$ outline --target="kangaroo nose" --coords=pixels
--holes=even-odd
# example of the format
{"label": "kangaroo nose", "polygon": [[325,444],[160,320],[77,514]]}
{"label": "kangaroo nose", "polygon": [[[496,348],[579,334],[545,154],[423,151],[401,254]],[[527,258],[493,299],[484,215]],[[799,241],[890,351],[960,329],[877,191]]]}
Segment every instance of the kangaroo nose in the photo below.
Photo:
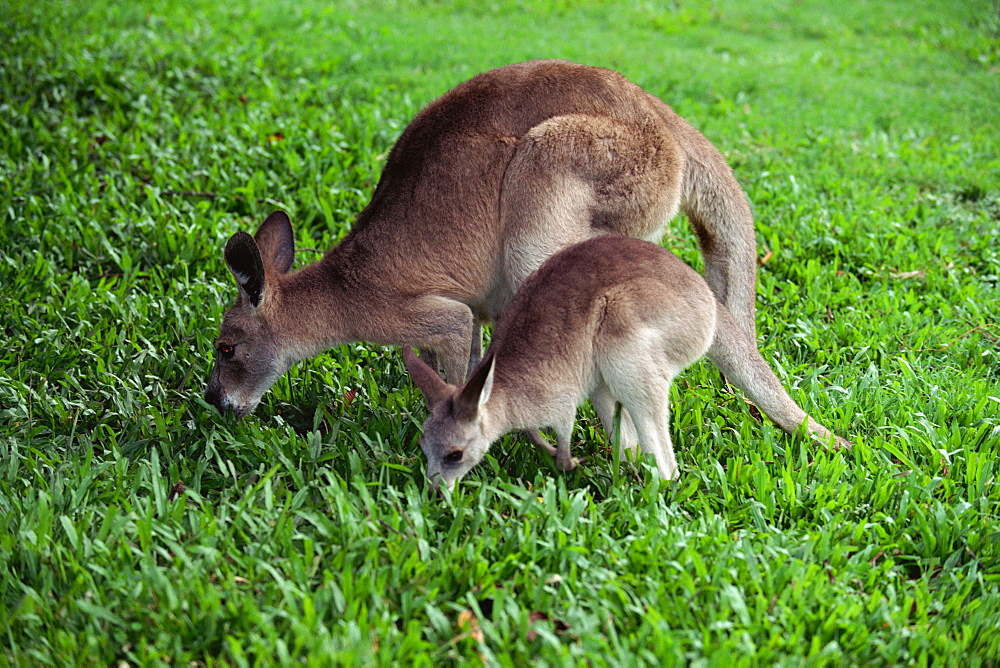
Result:
{"label": "kangaroo nose", "polygon": [[209,385],[204,394],[204,398],[206,402],[211,404],[217,408],[222,414],[223,411],[221,394],[217,388]]}

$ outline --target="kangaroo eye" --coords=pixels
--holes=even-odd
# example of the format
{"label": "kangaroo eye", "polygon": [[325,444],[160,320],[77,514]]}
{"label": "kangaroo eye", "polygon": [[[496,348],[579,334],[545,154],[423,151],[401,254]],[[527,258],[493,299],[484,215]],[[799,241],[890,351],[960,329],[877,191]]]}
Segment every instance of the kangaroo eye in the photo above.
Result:
{"label": "kangaroo eye", "polygon": [[444,463],[453,464],[459,463],[462,459],[463,455],[462,451],[458,450],[453,450],[445,455],[443,458]]}
{"label": "kangaroo eye", "polygon": [[218,352],[223,359],[231,359],[235,352],[235,346],[229,345],[220,345],[218,348]]}

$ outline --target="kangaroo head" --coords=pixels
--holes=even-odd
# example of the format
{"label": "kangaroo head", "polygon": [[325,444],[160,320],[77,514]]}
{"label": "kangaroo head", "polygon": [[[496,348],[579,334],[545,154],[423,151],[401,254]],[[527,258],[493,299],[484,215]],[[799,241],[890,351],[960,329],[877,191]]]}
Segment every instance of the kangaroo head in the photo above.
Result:
{"label": "kangaroo head", "polygon": [[437,373],[415,355],[407,345],[403,349],[404,362],[414,382],[424,395],[430,413],[424,424],[420,445],[427,459],[427,478],[435,485],[445,484],[451,490],[457,481],[482,460],[492,441],[488,432],[489,412],[486,405],[492,391],[495,361],[494,355],[488,354],[471,378],[460,388],[445,382]]}
{"label": "kangaroo head", "polygon": [[231,237],[225,248],[225,260],[239,287],[239,296],[235,303],[224,315],[219,336],[215,342],[216,361],[208,381],[205,399],[224,413],[231,409],[237,417],[243,417],[254,409],[264,393],[294,362],[285,352],[281,323],[281,279],[291,268],[294,257],[294,237],[288,215],[277,210],[268,217],[254,237],[241,230]]}

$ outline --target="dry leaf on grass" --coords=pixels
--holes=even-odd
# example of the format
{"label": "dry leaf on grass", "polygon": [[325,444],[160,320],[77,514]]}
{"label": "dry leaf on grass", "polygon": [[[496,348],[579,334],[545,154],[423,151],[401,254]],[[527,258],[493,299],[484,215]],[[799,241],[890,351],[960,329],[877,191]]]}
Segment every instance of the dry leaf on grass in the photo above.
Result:
{"label": "dry leaf on grass", "polygon": [[173,485],[169,494],[168,499],[172,501],[183,494],[186,488],[185,484],[181,481],[179,481]]}
{"label": "dry leaf on grass", "polygon": [[484,642],[484,636],[477,617],[473,611],[468,608],[459,613],[457,624],[461,633],[453,639],[454,643],[465,637],[470,637],[480,643]]}
{"label": "dry leaf on grass", "polygon": [[356,397],[357,393],[357,388],[353,388],[343,393],[342,397],[342,401],[344,406],[346,407],[350,406]]}
{"label": "dry leaf on grass", "polygon": [[921,279],[925,277],[925,272],[918,270],[913,271],[894,273],[890,273],[889,276],[893,279],[898,280],[902,280],[914,278],[921,278]]}

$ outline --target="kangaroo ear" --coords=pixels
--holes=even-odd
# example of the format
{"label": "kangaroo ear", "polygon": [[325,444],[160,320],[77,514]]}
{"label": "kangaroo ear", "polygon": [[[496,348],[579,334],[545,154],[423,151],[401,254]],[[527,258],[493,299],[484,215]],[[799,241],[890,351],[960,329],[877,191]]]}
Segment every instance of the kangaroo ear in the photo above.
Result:
{"label": "kangaroo ear", "polygon": [[265,279],[264,268],[260,252],[254,238],[245,232],[239,231],[232,236],[225,247],[225,260],[230,270],[234,276],[242,294],[246,296],[250,303],[255,307],[259,306],[264,286]]}
{"label": "kangaroo ear", "polygon": [[428,406],[432,408],[453,394],[453,389],[441,379],[437,372],[417,357],[410,346],[403,345],[403,352],[404,363],[415,384],[424,396]]}
{"label": "kangaroo ear", "polygon": [[456,412],[463,417],[470,419],[476,416],[479,410],[489,399],[493,386],[495,363],[495,357],[491,352],[482,362],[472,376],[461,390],[455,401]]}
{"label": "kangaroo ear", "polygon": [[289,271],[294,261],[295,244],[293,230],[287,213],[279,210],[270,214],[260,227],[254,237],[262,258],[268,269],[277,273],[285,273]]}

